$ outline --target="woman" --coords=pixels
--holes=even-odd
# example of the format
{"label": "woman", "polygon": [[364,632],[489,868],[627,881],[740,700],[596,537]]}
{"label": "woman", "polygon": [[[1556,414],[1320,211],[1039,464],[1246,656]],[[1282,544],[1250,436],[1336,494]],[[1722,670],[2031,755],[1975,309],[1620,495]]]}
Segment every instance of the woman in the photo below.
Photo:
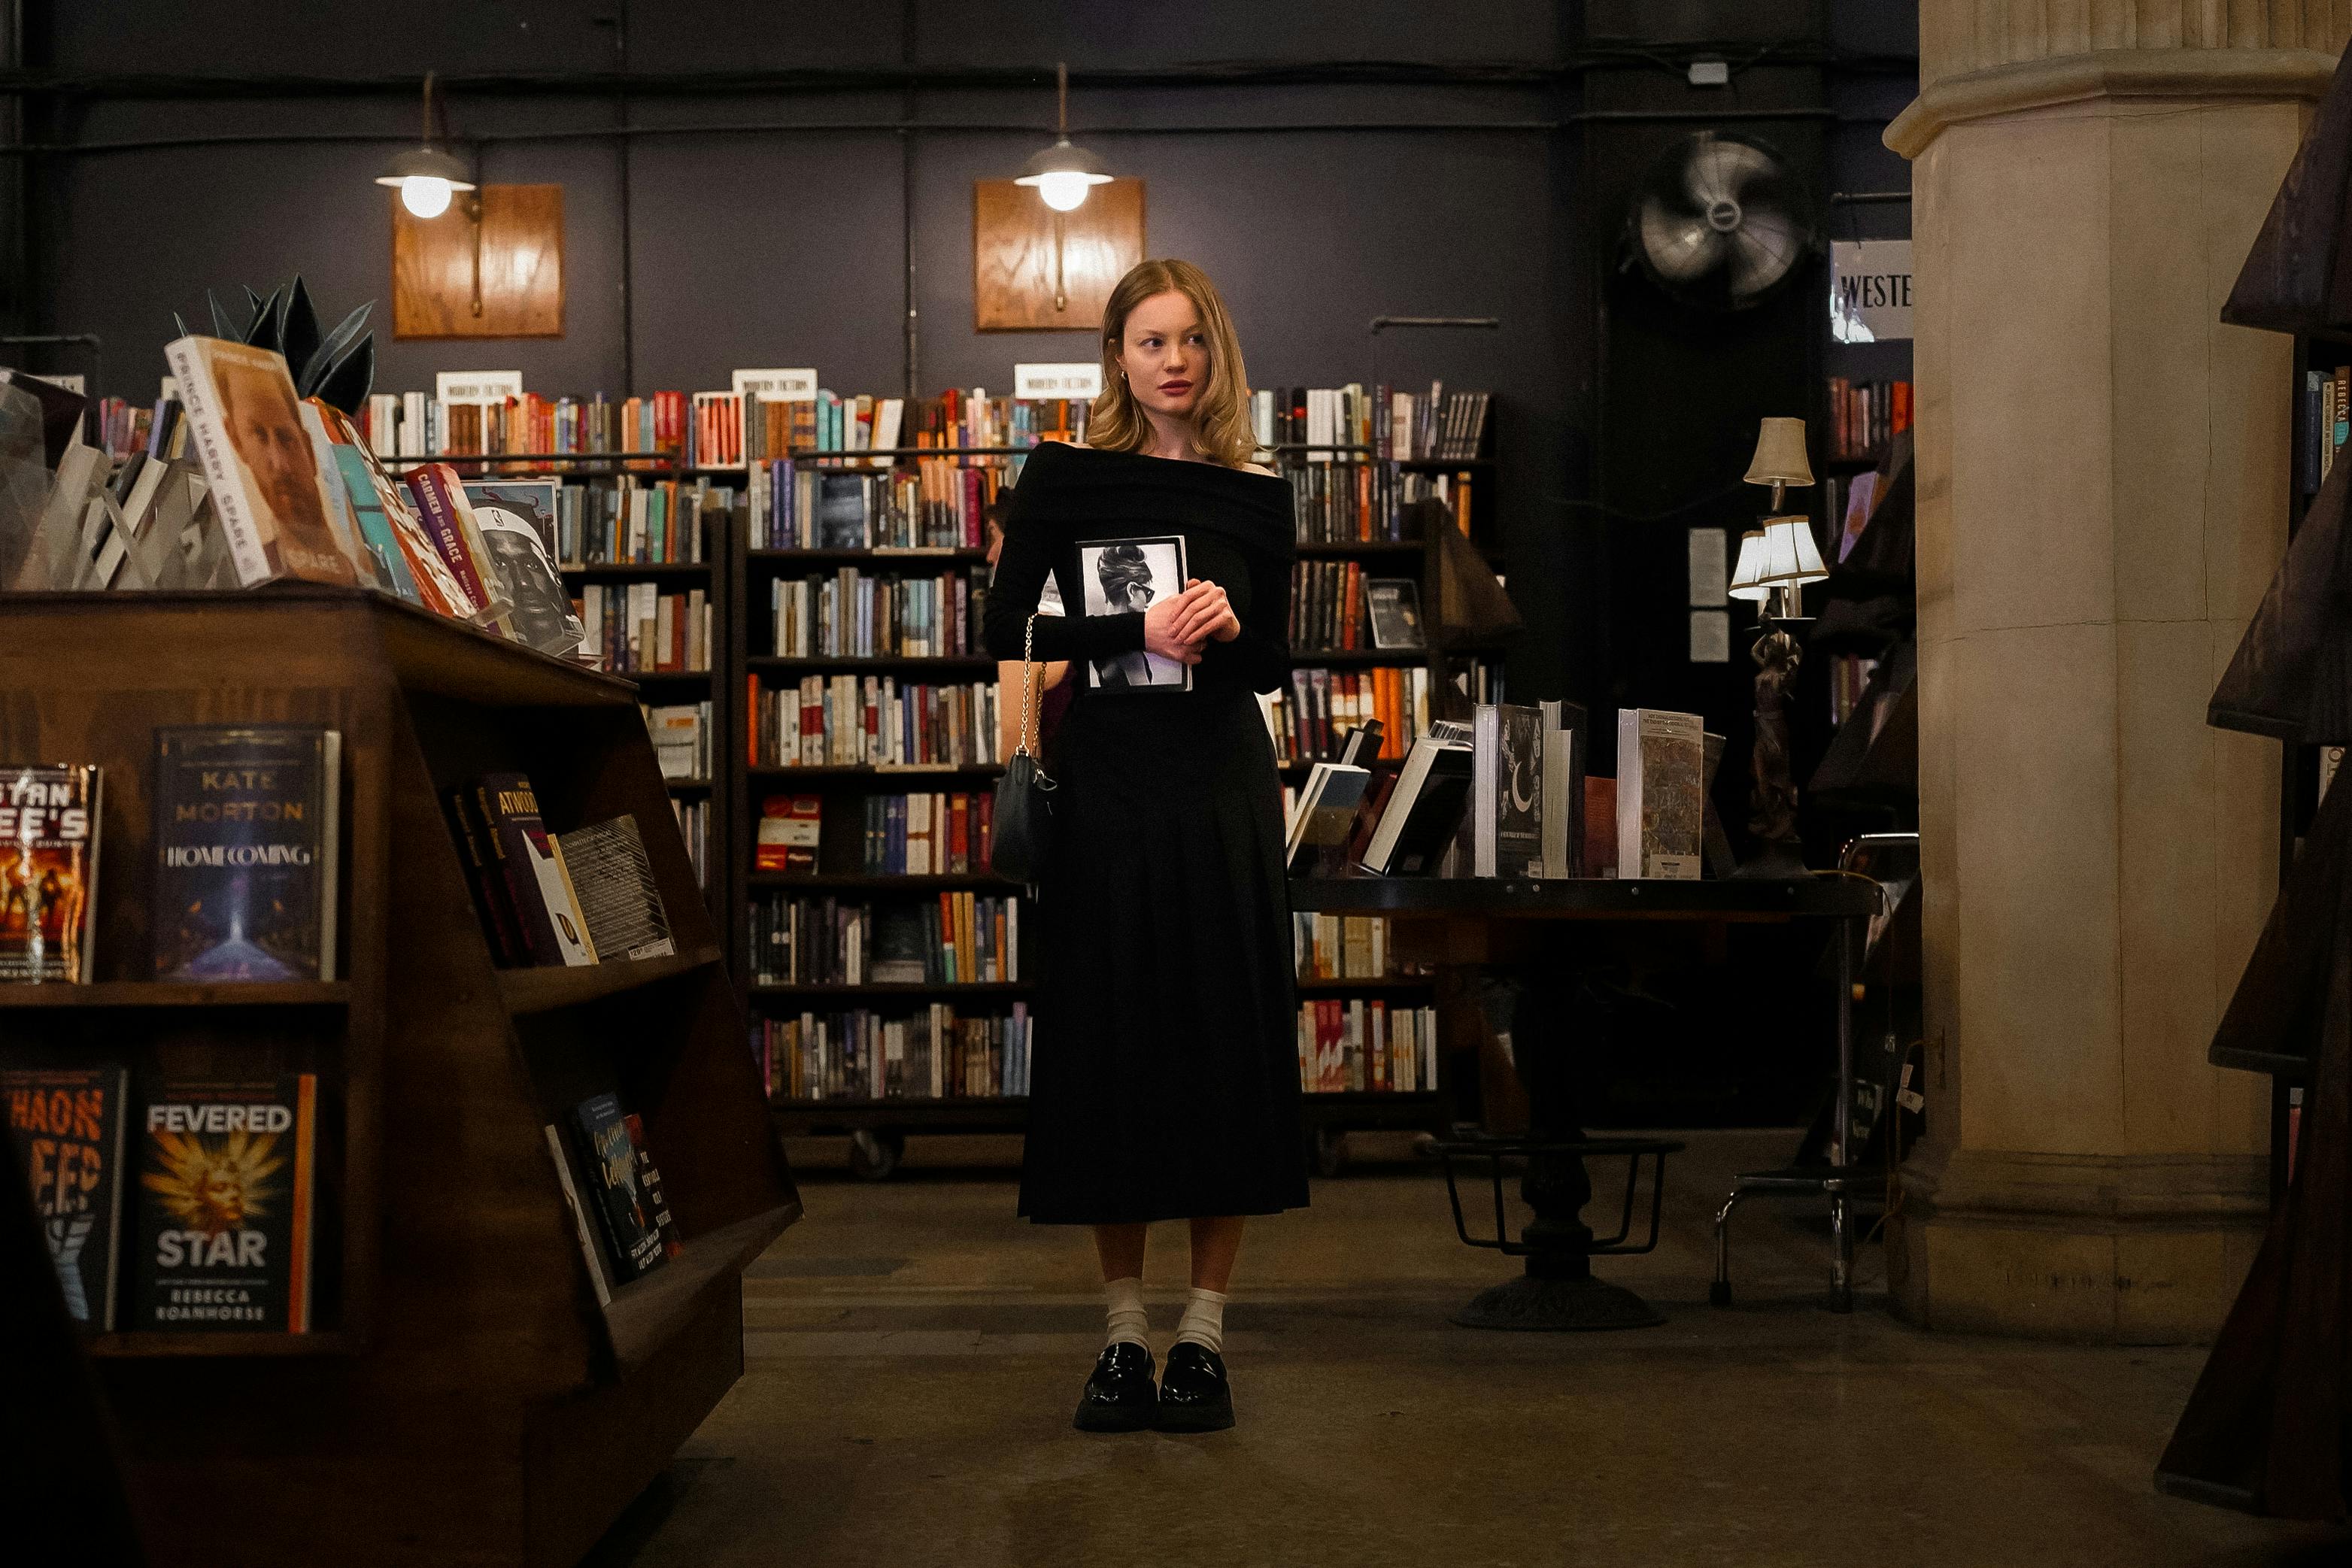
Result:
{"label": "woman", "polygon": [[[1043,444],[1025,460],[984,622],[992,654],[1019,661],[1032,612],[1050,575],[1066,612],[1086,606],[1078,546],[1140,537],[1184,540],[1184,587],[1123,612],[1036,617],[1034,656],[1071,663],[1072,698],[1055,741],[1055,853],[1039,882],[1042,982],[1020,1211],[1035,1222],[1092,1225],[1108,1304],[1108,1341],[1084,1391],[1075,1423],[1084,1430],[1215,1430],[1233,1425],[1233,1406],[1222,1352],[1222,1314],[1246,1217],[1307,1203],[1280,788],[1269,737],[1253,693],[1278,690],[1289,674],[1285,623],[1294,525],[1288,485],[1254,464],[1243,359],[1223,303],[1207,277],[1186,262],[1157,259],[1130,269],[1105,306],[1102,350],[1105,392],[1090,412],[1087,447]],[[1192,1292],[1156,1391],[1139,1282],[1150,1221],[1190,1220]],[[1097,669],[1147,653],[1190,671],[1189,685],[1115,685]]]}

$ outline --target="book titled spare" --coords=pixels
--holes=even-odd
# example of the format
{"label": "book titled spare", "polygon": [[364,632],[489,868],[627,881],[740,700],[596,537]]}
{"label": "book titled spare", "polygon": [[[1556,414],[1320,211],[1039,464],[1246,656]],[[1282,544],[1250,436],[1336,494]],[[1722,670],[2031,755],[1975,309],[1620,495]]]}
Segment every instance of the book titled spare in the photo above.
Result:
{"label": "book titled spare", "polygon": [[155,863],[151,914],[155,976],[163,978],[230,981],[333,980],[336,977],[341,734],[318,727],[257,726],[233,727],[173,727],[158,729],[153,825]]}
{"label": "book titled spare", "polygon": [[63,1069],[0,1069],[0,1118],[43,1228],[68,1312],[79,1325],[95,1333],[114,1328],[128,1073],[119,1065],[95,1065]]}
{"label": "book titled spare", "polygon": [[129,1291],[128,1326],[144,1330],[302,1333],[310,1331],[317,1185],[317,1081],[308,1073],[248,1081],[160,1079],[151,1084],[138,1119],[135,1241]]}

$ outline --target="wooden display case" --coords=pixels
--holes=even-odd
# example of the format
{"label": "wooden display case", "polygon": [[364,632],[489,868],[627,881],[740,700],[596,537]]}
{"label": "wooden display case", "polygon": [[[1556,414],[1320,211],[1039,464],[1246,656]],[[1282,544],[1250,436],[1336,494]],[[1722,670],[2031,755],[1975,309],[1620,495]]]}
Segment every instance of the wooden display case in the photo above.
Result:
{"label": "wooden display case", "polygon": [[[322,1098],[320,1328],[310,1333],[118,1333],[92,1340],[150,1556],[158,1564],[572,1563],[659,1470],[741,1372],[740,1272],[800,1212],[747,1046],[744,1016],[665,794],[633,687],[362,591],[282,587],[250,594],[15,595],[0,613],[0,758],[94,762],[105,768],[96,985],[0,988],[0,1062],[118,1059],[139,1070],[318,1072]],[[342,732],[341,948],[336,982],[301,985],[176,984],[147,979],[152,731],[162,724],[323,724]],[[444,789],[504,768],[526,772],[555,831],[625,813],[636,819],[680,949],[677,957],[568,969],[497,969],[439,803]],[[642,1117],[686,1250],[599,1306],[543,1132],[585,1095],[614,1088]]]}

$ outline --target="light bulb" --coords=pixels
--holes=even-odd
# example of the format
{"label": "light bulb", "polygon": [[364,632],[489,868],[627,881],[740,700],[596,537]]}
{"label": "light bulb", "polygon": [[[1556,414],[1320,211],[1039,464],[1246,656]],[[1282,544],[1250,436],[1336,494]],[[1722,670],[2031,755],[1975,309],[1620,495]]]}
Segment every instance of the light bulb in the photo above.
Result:
{"label": "light bulb", "polygon": [[1036,186],[1043,201],[1052,209],[1061,212],[1073,211],[1085,202],[1092,181],[1087,173],[1076,171],[1054,171],[1037,176]]}
{"label": "light bulb", "polygon": [[412,214],[420,219],[431,219],[443,214],[450,206],[453,188],[449,180],[433,176],[411,176],[401,181],[400,188],[402,204]]}

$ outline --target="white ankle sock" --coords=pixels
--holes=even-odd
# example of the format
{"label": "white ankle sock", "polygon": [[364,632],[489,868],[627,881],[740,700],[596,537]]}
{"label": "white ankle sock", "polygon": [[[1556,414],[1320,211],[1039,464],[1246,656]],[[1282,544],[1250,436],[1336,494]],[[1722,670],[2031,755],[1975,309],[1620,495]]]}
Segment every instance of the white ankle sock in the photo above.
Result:
{"label": "white ankle sock", "polygon": [[1223,1313],[1228,1295],[1195,1287],[1191,1291],[1178,1327],[1177,1343],[1192,1342],[1215,1354],[1222,1354],[1223,1331]]}
{"label": "white ankle sock", "polygon": [[1105,1290],[1108,1306],[1108,1344],[1124,1342],[1148,1346],[1148,1319],[1142,1298],[1142,1283],[1139,1276],[1105,1281]]}

